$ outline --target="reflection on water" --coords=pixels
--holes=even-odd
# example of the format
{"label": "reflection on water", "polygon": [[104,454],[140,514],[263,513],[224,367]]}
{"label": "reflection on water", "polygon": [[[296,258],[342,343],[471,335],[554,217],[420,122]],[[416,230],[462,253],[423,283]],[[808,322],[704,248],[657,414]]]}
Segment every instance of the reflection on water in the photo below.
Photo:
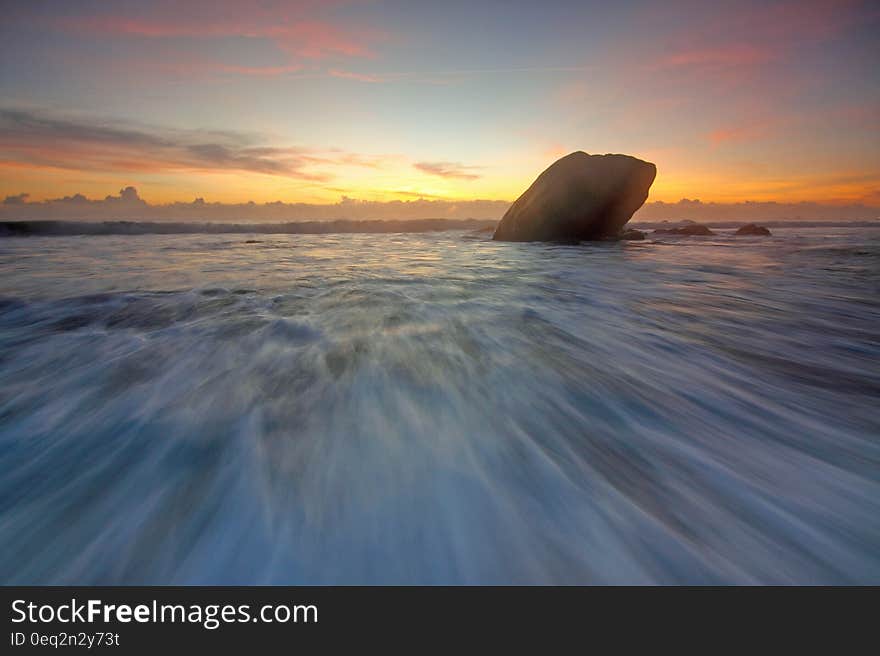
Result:
{"label": "reflection on water", "polygon": [[0,537],[0,582],[29,583],[880,583],[880,229],[778,229],[774,238],[666,238],[656,241],[570,246],[500,243],[464,234],[294,236],[202,235],[5,239],[0,242]]}

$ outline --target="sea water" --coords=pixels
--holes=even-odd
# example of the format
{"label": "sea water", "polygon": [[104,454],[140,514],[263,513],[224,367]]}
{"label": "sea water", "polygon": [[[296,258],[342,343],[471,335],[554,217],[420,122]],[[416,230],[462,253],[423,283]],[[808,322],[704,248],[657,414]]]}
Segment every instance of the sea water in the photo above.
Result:
{"label": "sea water", "polygon": [[498,243],[479,233],[299,235],[163,235],[0,238],[0,582],[14,584],[653,583],[880,583],[880,228],[774,228],[774,237],[659,237],[640,242],[563,245]]}

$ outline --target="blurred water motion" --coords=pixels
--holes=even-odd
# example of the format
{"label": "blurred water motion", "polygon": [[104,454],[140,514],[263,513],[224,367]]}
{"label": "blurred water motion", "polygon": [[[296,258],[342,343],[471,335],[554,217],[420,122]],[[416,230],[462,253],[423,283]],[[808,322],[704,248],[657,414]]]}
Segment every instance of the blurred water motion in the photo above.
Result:
{"label": "blurred water motion", "polygon": [[171,235],[0,239],[0,582],[45,584],[508,583],[880,583],[880,229],[775,228],[773,238],[681,238],[575,246],[499,243],[459,232],[415,235],[258,235]]}

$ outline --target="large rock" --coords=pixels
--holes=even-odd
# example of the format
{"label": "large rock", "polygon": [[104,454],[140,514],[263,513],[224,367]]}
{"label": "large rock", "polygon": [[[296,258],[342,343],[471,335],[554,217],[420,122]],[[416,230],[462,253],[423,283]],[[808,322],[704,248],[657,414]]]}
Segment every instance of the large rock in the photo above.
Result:
{"label": "large rock", "polygon": [[494,240],[513,241],[565,241],[616,238],[633,213],[644,203],[656,175],[656,165],[630,156],[617,154],[591,155],[578,151],[559,159],[541,174],[505,213],[493,236]]}

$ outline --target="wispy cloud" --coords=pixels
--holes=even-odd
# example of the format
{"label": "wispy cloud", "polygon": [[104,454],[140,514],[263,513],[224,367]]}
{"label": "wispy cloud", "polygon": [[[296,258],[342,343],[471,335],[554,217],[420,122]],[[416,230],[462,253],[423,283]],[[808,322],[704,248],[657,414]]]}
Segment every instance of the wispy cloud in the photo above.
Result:
{"label": "wispy cloud", "polygon": [[772,58],[775,53],[775,49],[748,44],[726,44],[712,47],[708,46],[679,49],[672,53],[661,57],[653,64],[653,68],[658,69],[683,68],[695,68],[715,70],[723,68],[749,66],[761,64]]}
{"label": "wispy cloud", "polygon": [[271,41],[281,50],[296,59],[357,58],[372,58],[376,56],[374,45],[386,37],[382,31],[368,26],[348,25],[312,18],[313,11],[303,3],[254,6],[250,3],[226,3],[225,9],[213,3],[187,3],[204,6],[204,11],[181,14],[176,7],[169,9],[155,9],[147,15],[129,15],[124,13],[71,16],[56,19],[55,23],[59,29],[112,38],[131,37],[145,39],[171,39],[180,38],[213,39],[237,36]]}
{"label": "wispy cloud", "polygon": [[243,133],[191,130],[180,130],[91,119],[73,118],[18,109],[0,109],[0,160],[49,167],[82,170],[140,171],[147,170],[241,171],[321,182],[333,177],[326,169],[335,166],[380,167],[383,158],[331,149],[324,151],[288,146],[270,146],[260,142],[257,136]]}
{"label": "wispy cloud", "polygon": [[378,75],[358,73],[349,71],[334,69],[330,69],[329,74],[330,76],[344,79],[348,79],[368,83],[378,83],[386,80]]}
{"label": "wispy cloud", "polygon": [[[30,19],[66,33],[83,35],[98,41],[113,42],[120,54],[114,61],[99,60],[95,66],[140,70],[179,77],[242,76],[273,78],[284,76],[312,77],[329,75],[325,66],[358,59],[372,60],[377,57],[377,46],[390,38],[384,29],[331,16],[334,6],[345,3],[338,0],[313,1],[309,0],[245,2],[233,0],[192,0],[185,3],[154,0],[146,6],[128,6],[117,4],[105,11],[92,11],[49,17],[40,13]],[[134,42],[138,44],[132,53],[123,42]],[[229,48],[230,39],[237,39],[234,47]]]}
{"label": "wispy cloud", "polygon": [[217,64],[210,67],[220,72],[246,76],[269,77],[276,77],[288,74],[297,73],[303,70],[304,66],[300,64],[296,64],[273,66],[245,66],[235,65]]}
{"label": "wispy cloud", "polygon": [[857,20],[857,13],[852,10],[860,4],[857,0],[797,0],[771,3],[735,4],[721,8],[695,12],[693,19],[680,25],[678,34],[668,32],[658,43],[661,50],[651,58],[647,68],[654,70],[678,70],[683,74],[704,73],[708,75],[733,74],[742,77],[743,73],[761,68],[771,61],[789,57],[801,47],[822,42],[839,35]]}
{"label": "wispy cloud", "polygon": [[475,180],[482,177],[473,171],[481,169],[475,166],[466,166],[458,162],[428,162],[424,161],[415,163],[413,166],[417,169],[425,173],[445,178],[449,178],[467,180]]}

